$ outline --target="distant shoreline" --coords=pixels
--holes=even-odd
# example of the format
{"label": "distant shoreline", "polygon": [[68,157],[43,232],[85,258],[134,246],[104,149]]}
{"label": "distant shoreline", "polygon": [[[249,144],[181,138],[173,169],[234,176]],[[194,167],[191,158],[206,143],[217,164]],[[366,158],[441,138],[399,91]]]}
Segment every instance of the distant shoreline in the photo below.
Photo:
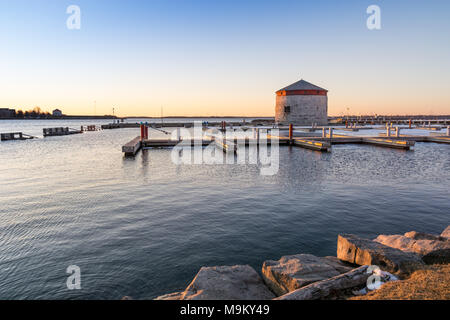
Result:
{"label": "distant shoreline", "polygon": [[115,116],[61,116],[63,117],[59,117],[39,118],[0,118],[0,120],[109,120],[113,119],[111,120],[123,119]]}
{"label": "distant shoreline", "polygon": [[[163,119],[184,118],[238,118],[253,119],[257,118],[266,119],[270,119],[275,117],[273,116],[164,116]],[[161,117],[157,117],[143,116],[142,117],[138,116],[130,116],[128,117],[120,117],[118,118],[131,119],[144,119],[142,118],[149,119],[161,119]]]}
{"label": "distant shoreline", "polygon": [[[55,117],[51,116],[43,118],[18,118],[16,117],[0,118],[0,120],[114,120],[137,119],[159,119],[162,117],[150,116],[129,116],[121,117],[109,115],[100,116],[84,115],[86,116],[74,115],[66,115],[59,117]],[[374,116],[366,115],[358,116],[354,115],[338,116],[333,116],[329,115],[328,120],[347,119],[351,120],[364,119],[382,119],[384,118],[392,120],[409,119],[415,120],[419,119],[426,120],[450,120],[450,115],[380,115]],[[273,116],[198,116],[166,116],[161,119],[253,119],[271,120],[276,118]]]}
{"label": "distant shoreline", "polygon": [[[64,117],[41,118],[0,118],[0,120],[111,120],[134,119],[162,119],[159,117],[155,117],[141,116],[143,117],[135,116],[128,117],[106,116],[62,116]],[[167,116],[162,118],[163,119],[274,119],[274,117],[253,117],[241,116],[243,117],[237,116],[191,116]]]}

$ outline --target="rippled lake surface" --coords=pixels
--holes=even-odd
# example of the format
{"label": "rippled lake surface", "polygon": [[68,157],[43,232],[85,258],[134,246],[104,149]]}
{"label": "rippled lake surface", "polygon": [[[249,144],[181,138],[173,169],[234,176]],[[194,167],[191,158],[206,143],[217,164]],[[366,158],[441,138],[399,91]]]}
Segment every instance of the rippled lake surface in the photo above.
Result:
{"label": "rippled lake surface", "polygon": [[[124,158],[120,147],[138,134],[138,129],[119,129],[25,141],[0,142],[0,299],[119,299],[126,295],[139,299],[147,299],[186,288],[201,266],[249,264],[259,271],[264,260],[277,259],[286,254],[309,253],[317,255],[335,255],[337,234],[352,233],[367,237],[374,237],[379,234],[396,234],[414,230],[439,234],[450,222],[450,145],[417,142],[413,152],[362,145],[335,145],[332,152],[323,154],[295,147],[280,146],[280,167],[277,175],[262,176],[257,165],[176,165],[172,163],[170,149],[144,150],[133,160]],[[80,124],[102,123],[98,121],[0,121],[0,132],[20,131],[41,136],[43,127],[65,126],[79,128]],[[66,286],[66,269],[70,264],[81,267],[81,290],[68,290]]]}

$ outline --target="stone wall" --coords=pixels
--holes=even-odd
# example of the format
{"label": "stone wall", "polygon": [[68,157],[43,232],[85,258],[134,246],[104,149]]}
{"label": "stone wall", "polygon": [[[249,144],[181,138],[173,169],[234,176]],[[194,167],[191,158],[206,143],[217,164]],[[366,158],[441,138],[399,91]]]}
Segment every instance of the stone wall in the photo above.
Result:
{"label": "stone wall", "polygon": [[[328,121],[327,117],[328,105],[328,96],[310,95],[288,95],[286,96],[277,96],[276,99],[275,120],[280,123],[286,124],[291,123],[297,125],[312,125],[312,123],[317,123],[317,125],[327,125]],[[284,113],[284,106],[290,106],[290,113]]]}

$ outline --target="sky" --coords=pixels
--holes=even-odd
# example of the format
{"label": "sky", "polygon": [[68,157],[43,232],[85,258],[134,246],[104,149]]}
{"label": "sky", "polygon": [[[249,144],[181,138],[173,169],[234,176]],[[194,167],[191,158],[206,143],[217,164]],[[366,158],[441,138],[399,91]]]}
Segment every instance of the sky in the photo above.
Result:
{"label": "sky", "polygon": [[[329,90],[329,115],[366,114],[450,114],[450,1],[382,0],[249,1],[221,0],[198,1],[152,0],[141,1],[89,0],[0,0],[0,107],[28,110],[38,106],[45,110],[60,108],[65,114],[80,115],[85,114],[94,115],[113,114],[120,116],[208,116],[274,116],[275,91],[301,79]],[[78,5],[81,11],[81,29],[69,30],[65,24],[70,15],[65,11],[69,5]],[[381,30],[368,30],[366,23],[369,16],[366,11],[371,4],[381,8]]]}

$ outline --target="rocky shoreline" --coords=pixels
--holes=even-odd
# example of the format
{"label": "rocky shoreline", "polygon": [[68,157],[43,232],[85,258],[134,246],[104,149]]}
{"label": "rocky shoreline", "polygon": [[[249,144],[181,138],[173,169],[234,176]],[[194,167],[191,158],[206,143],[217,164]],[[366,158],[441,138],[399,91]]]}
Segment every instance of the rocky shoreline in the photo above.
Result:
{"label": "rocky shoreline", "polygon": [[355,296],[361,296],[372,290],[378,289],[384,282],[406,279],[415,271],[423,269],[430,264],[450,264],[450,225],[439,235],[434,235],[413,231],[400,235],[380,235],[373,240],[363,238],[349,234],[338,235],[336,256],[319,257],[309,254],[300,254],[284,256],[277,260],[266,260],[262,266],[262,278],[253,268],[248,265],[202,267],[190,284],[184,291],[167,294],[156,298],[156,300],[302,300],[329,299],[345,299]]}

